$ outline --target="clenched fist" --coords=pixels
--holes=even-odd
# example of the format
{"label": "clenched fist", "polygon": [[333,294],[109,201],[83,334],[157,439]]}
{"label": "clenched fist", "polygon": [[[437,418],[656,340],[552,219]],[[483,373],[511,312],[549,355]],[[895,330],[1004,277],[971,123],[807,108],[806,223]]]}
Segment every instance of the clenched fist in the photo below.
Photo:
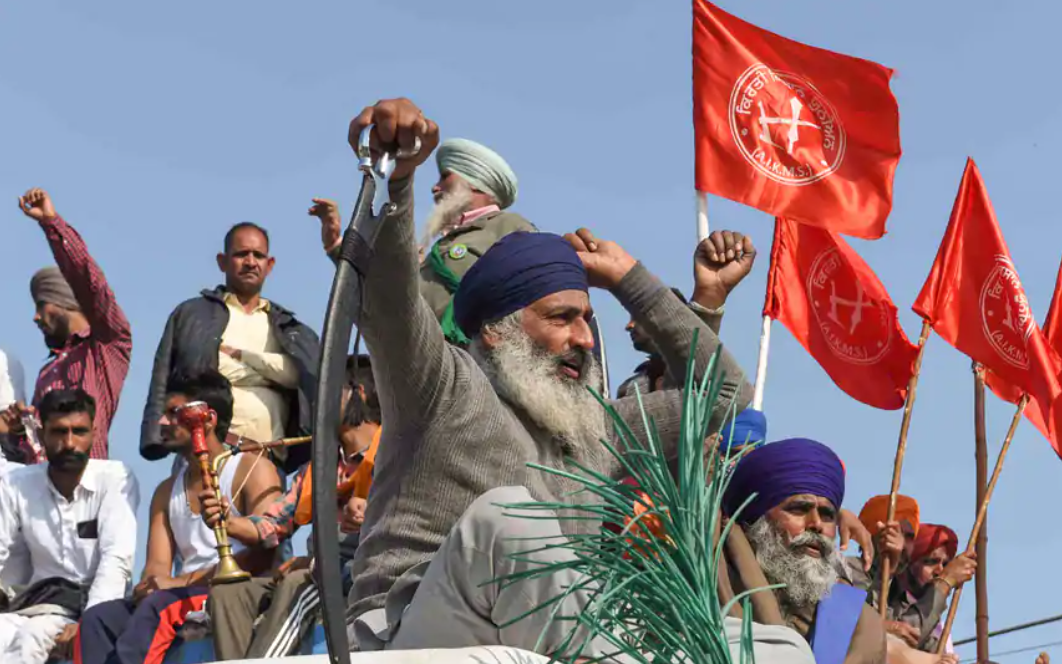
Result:
{"label": "clenched fist", "polygon": [[711,309],[717,309],[724,304],[730,292],[751,272],[756,256],[756,251],[750,238],[739,233],[725,230],[714,232],[698,246],[695,256],[694,267],[695,285],[693,300],[699,304]]}
{"label": "clenched fist", "polygon": [[25,215],[39,221],[55,217],[56,213],[50,197],[43,189],[37,188],[32,188],[19,198],[19,207]]}
{"label": "clenched fist", "polygon": [[582,228],[574,233],[568,233],[564,237],[574,247],[588,274],[589,285],[598,288],[611,289],[616,287],[627,273],[636,265],[636,261],[617,243],[596,238],[588,229]]}
{"label": "clenched fist", "polygon": [[391,178],[397,180],[407,177],[420,165],[426,161],[439,143],[439,130],[436,123],[426,118],[421,110],[407,98],[381,100],[377,104],[365,108],[350,124],[348,141],[352,148],[357,152],[361,132],[366,126],[375,125],[371,137],[371,147],[374,152],[382,148],[412,152],[416,146],[416,141],[420,138],[420,150],[408,156],[396,158],[396,166]]}

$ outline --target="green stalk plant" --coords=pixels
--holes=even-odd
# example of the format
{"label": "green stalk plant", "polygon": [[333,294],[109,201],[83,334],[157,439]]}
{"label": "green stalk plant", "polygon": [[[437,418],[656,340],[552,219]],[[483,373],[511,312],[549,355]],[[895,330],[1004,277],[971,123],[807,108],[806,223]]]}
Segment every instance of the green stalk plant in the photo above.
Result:
{"label": "green stalk plant", "polygon": [[[529,541],[529,548],[513,557],[534,563],[539,552],[561,548],[571,553],[559,562],[532,564],[530,570],[491,581],[505,586],[569,570],[578,572],[582,582],[558,590],[557,596],[508,623],[512,624],[538,611],[550,611],[552,619],[571,622],[564,644],[553,654],[554,661],[590,663],[613,659],[640,664],[734,664],[724,630],[724,619],[736,601],[743,604],[739,664],[753,664],[750,592],[741,593],[722,607],[718,587],[719,567],[731,522],[723,523],[722,499],[736,459],[753,446],[744,446],[740,452],[719,454],[717,435],[707,449],[709,422],[723,382],[716,352],[701,381],[695,383],[692,356],[687,369],[676,473],[664,452],[654,422],[641,410],[647,441],[638,440],[626,422],[595,392],[599,402],[605,407],[620,438],[619,448],[602,440],[633,482],[616,480],[572,461],[566,471],[530,464],[536,469],[575,481],[596,498],[578,504],[538,502],[503,505],[513,517],[600,521],[603,526],[592,533],[547,540]],[[561,601],[576,592],[588,599],[578,615],[561,615]],[[594,655],[583,649],[592,641],[598,646]],[[602,643],[613,649],[602,654]]]}

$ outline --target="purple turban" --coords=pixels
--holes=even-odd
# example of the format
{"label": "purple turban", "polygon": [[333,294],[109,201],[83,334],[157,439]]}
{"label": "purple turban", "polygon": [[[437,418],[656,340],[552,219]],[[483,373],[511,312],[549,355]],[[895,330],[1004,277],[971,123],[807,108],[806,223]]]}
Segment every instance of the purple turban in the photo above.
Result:
{"label": "purple turban", "polygon": [[462,279],[453,301],[455,322],[468,337],[475,337],[485,323],[500,319],[524,308],[544,297],[565,290],[588,291],[588,279],[586,271],[573,246],[561,236],[549,233],[516,232],[504,237],[497,242],[476,261]]}
{"label": "purple turban", "polygon": [[733,515],[752,494],[757,494],[739,515],[738,521],[743,524],[752,523],[791,496],[805,494],[826,498],[839,510],[843,502],[845,473],[839,457],[827,446],[809,439],[795,438],[764,445],[752,451],[738,462],[724,496],[724,508],[728,515]]}

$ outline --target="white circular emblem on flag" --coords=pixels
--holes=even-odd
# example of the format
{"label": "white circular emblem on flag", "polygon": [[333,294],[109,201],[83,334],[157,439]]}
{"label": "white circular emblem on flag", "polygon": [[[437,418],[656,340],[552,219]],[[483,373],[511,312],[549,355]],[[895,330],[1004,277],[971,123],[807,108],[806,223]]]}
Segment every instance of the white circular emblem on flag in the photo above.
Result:
{"label": "white circular emblem on flag", "polygon": [[730,128],[734,140],[746,160],[761,173],[781,184],[797,186],[807,185],[827,177],[836,171],[843,161],[846,147],[846,135],[836,109],[809,81],[795,74],[775,70],[763,64],[756,64],[745,71],[738,79],[731,93],[728,112]]}
{"label": "white circular emblem on flag", "polygon": [[1023,369],[1029,368],[1028,341],[1034,329],[1035,322],[1013,263],[1007,256],[996,255],[994,265],[981,290],[980,303],[984,333],[991,345],[1004,360],[1013,366]]}
{"label": "white circular emblem on flag", "polygon": [[880,306],[867,296],[854,272],[834,246],[822,252],[815,259],[807,275],[806,289],[815,324],[829,348],[839,359],[856,365],[868,365],[876,363],[887,353],[891,345],[893,332],[888,309]]}

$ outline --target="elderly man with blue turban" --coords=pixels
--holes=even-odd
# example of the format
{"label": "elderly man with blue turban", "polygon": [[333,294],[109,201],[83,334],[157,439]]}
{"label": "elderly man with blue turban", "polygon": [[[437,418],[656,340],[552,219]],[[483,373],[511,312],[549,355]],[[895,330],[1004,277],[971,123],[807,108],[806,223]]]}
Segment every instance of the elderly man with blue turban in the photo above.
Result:
{"label": "elderly man with blue turban", "polygon": [[[516,176],[509,164],[496,152],[479,143],[464,138],[454,138],[443,141],[436,151],[436,163],[440,177],[432,188],[435,205],[426,221],[420,248],[425,252],[420,270],[421,293],[442,325],[447,338],[456,343],[467,343],[468,339],[453,318],[452,298],[467,271],[495,242],[511,233],[537,230],[531,222],[507,209],[516,201],[518,189]],[[342,223],[337,204],[325,199],[315,199],[308,213],[322,220],[322,239],[326,252],[335,259],[341,244]]]}
{"label": "elderly man with blue turban", "polygon": [[[509,625],[539,601],[556,596],[557,588],[520,583],[503,587],[485,583],[529,564],[507,555],[522,546],[512,536],[594,534],[600,525],[572,520],[507,519],[497,504],[538,500],[569,503],[591,500],[574,480],[528,468],[531,463],[558,469],[573,461],[602,474],[620,477],[624,471],[599,441],[615,438],[603,409],[588,390],[600,372],[592,353],[590,286],[608,290],[648,332],[674,374],[683,378],[689,364],[693,336],[700,335],[694,364],[697,380],[720,345],[717,336],[649,271],[615,243],[597,238],[584,229],[564,237],[546,233],[512,233],[494,244],[465,273],[453,303],[454,322],[470,340],[467,350],[447,342],[432,310],[423,297],[413,216],[413,173],[437,145],[439,128],[408,100],[386,100],[366,109],[350,124],[353,140],[370,124],[381,144],[408,147],[419,137],[422,147],[416,156],[399,160],[388,190],[395,209],[381,227],[363,285],[365,308],[359,327],[371,353],[385,426],[379,446],[373,490],[352,568],[354,581],[348,614],[352,639],[361,649],[507,645],[545,653],[561,653],[569,627],[552,623],[546,611]],[[724,348],[718,360],[726,377],[712,416],[715,431],[732,409],[744,409],[753,392],[737,362]],[[682,392],[662,389],[643,400],[664,445],[675,451],[682,417]],[[610,402],[638,436],[644,436],[644,422],[634,398]],[[701,283],[716,267],[698,260],[694,277]]]}
{"label": "elderly man with blue turban", "polygon": [[[885,628],[879,616],[866,602],[867,592],[838,582],[839,555],[835,546],[845,489],[845,468],[832,449],[816,441],[796,438],[767,444],[751,451],[738,462],[724,496],[724,511],[743,529],[764,577],[768,583],[785,585],[773,592],[782,621],[805,637],[812,648],[817,664],[877,664],[886,660]],[[728,544],[731,555],[737,550]]]}

